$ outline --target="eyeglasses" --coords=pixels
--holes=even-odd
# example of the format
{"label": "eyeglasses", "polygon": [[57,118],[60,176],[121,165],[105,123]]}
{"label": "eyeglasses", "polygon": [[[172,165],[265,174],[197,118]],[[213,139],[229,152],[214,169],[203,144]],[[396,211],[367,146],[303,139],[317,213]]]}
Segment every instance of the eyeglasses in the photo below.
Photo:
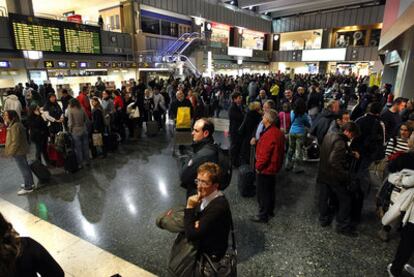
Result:
{"label": "eyeglasses", "polygon": [[197,178],[197,179],[194,180],[194,183],[197,185],[208,186],[211,184],[207,181],[203,180]]}

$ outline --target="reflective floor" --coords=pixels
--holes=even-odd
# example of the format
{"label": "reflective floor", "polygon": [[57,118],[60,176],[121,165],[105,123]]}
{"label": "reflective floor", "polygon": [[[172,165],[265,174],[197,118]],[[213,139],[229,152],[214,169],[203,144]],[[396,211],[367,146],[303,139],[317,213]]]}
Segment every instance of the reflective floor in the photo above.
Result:
{"label": "reflective floor", "polygon": [[[178,184],[178,162],[172,157],[171,132],[163,132],[155,138],[144,137],[137,142],[130,142],[121,146],[117,153],[110,154],[107,159],[93,161],[92,167],[70,175],[65,174],[62,169],[54,169],[53,181],[47,186],[27,196],[17,196],[16,192],[22,180],[12,160],[0,158],[0,197],[62,228],[67,231],[151,272],[161,276],[166,276],[166,261],[175,235],[159,229],[155,225],[155,218],[163,211],[175,205],[183,204],[185,200],[185,192]],[[276,192],[276,216],[266,225],[259,225],[249,221],[249,216],[255,214],[257,207],[255,198],[246,199],[239,196],[237,189],[237,170],[233,174],[232,184],[225,193],[230,200],[234,218],[239,254],[239,276],[386,276],[385,266],[392,260],[398,239],[398,234],[390,243],[382,243],[375,237],[380,225],[374,214],[373,195],[368,199],[364,214],[363,222],[359,228],[360,236],[354,239],[337,235],[332,228],[320,228],[317,219],[317,186],[315,182],[317,164],[307,164],[305,173],[300,175],[282,173],[278,176]],[[229,146],[225,131],[227,123],[221,119],[216,138],[225,147]]]}

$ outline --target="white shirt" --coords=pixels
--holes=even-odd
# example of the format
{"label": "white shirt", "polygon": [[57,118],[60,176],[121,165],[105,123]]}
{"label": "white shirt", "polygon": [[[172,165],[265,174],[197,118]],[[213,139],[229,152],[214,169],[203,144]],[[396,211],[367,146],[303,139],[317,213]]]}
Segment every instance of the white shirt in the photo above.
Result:
{"label": "white shirt", "polygon": [[223,193],[221,191],[217,190],[216,190],[206,197],[202,199],[200,207],[200,211],[203,211],[208,205],[211,201],[220,196],[223,196]]}

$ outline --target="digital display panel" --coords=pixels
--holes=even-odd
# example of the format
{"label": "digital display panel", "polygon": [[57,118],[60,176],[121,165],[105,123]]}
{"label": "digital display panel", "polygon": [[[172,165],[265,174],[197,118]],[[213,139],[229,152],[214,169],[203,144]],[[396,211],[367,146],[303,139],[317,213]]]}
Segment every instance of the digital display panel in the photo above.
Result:
{"label": "digital display panel", "polygon": [[66,52],[77,53],[101,54],[100,47],[100,39],[99,32],[87,31],[82,30],[66,29],[65,27],[64,31],[65,47]]}
{"label": "digital display panel", "polygon": [[10,63],[7,61],[0,61],[0,68],[9,68],[10,67]]}
{"label": "digital display panel", "polygon": [[44,67],[49,68],[54,68],[54,62],[52,61],[44,61]]}
{"label": "digital display panel", "polygon": [[100,36],[100,32],[99,28],[93,26],[40,18],[35,17],[9,13],[10,23],[10,28],[13,34],[16,50],[23,50],[55,52],[80,53],[85,54],[101,54]]}
{"label": "digital display panel", "polygon": [[18,50],[47,51],[56,52],[62,52],[62,47],[59,28],[19,22],[12,22],[13,32],[15,40],[15,45]]}
{"label": "digital display panel", "polygon": [[330,49],[325,49],[303,50],[302,52],[302,61],[344,61],[346,57],[346,48],[334,48]]}
{"label": "digital display panel", "polygon": [[80,68],[84,68],[88,67],[88,63],[86,62],[79,62],[79,66]]}
{"label": "digital display panel", "polygon": [[59,68],[67,68],[67,62],[63,61],[58,61],[57,63]]}

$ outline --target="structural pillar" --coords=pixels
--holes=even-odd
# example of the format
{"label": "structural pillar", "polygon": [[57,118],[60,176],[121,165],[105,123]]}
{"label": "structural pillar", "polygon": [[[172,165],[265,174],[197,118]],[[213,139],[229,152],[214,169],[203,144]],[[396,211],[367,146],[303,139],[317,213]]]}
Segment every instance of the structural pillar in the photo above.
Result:
{"label": "structural pillar", "polygon": [[25,15],[29,16],[33,16],[34,14],[33,5],[32,0],[6,0],[7,9],[9,13],[13,13]]}

